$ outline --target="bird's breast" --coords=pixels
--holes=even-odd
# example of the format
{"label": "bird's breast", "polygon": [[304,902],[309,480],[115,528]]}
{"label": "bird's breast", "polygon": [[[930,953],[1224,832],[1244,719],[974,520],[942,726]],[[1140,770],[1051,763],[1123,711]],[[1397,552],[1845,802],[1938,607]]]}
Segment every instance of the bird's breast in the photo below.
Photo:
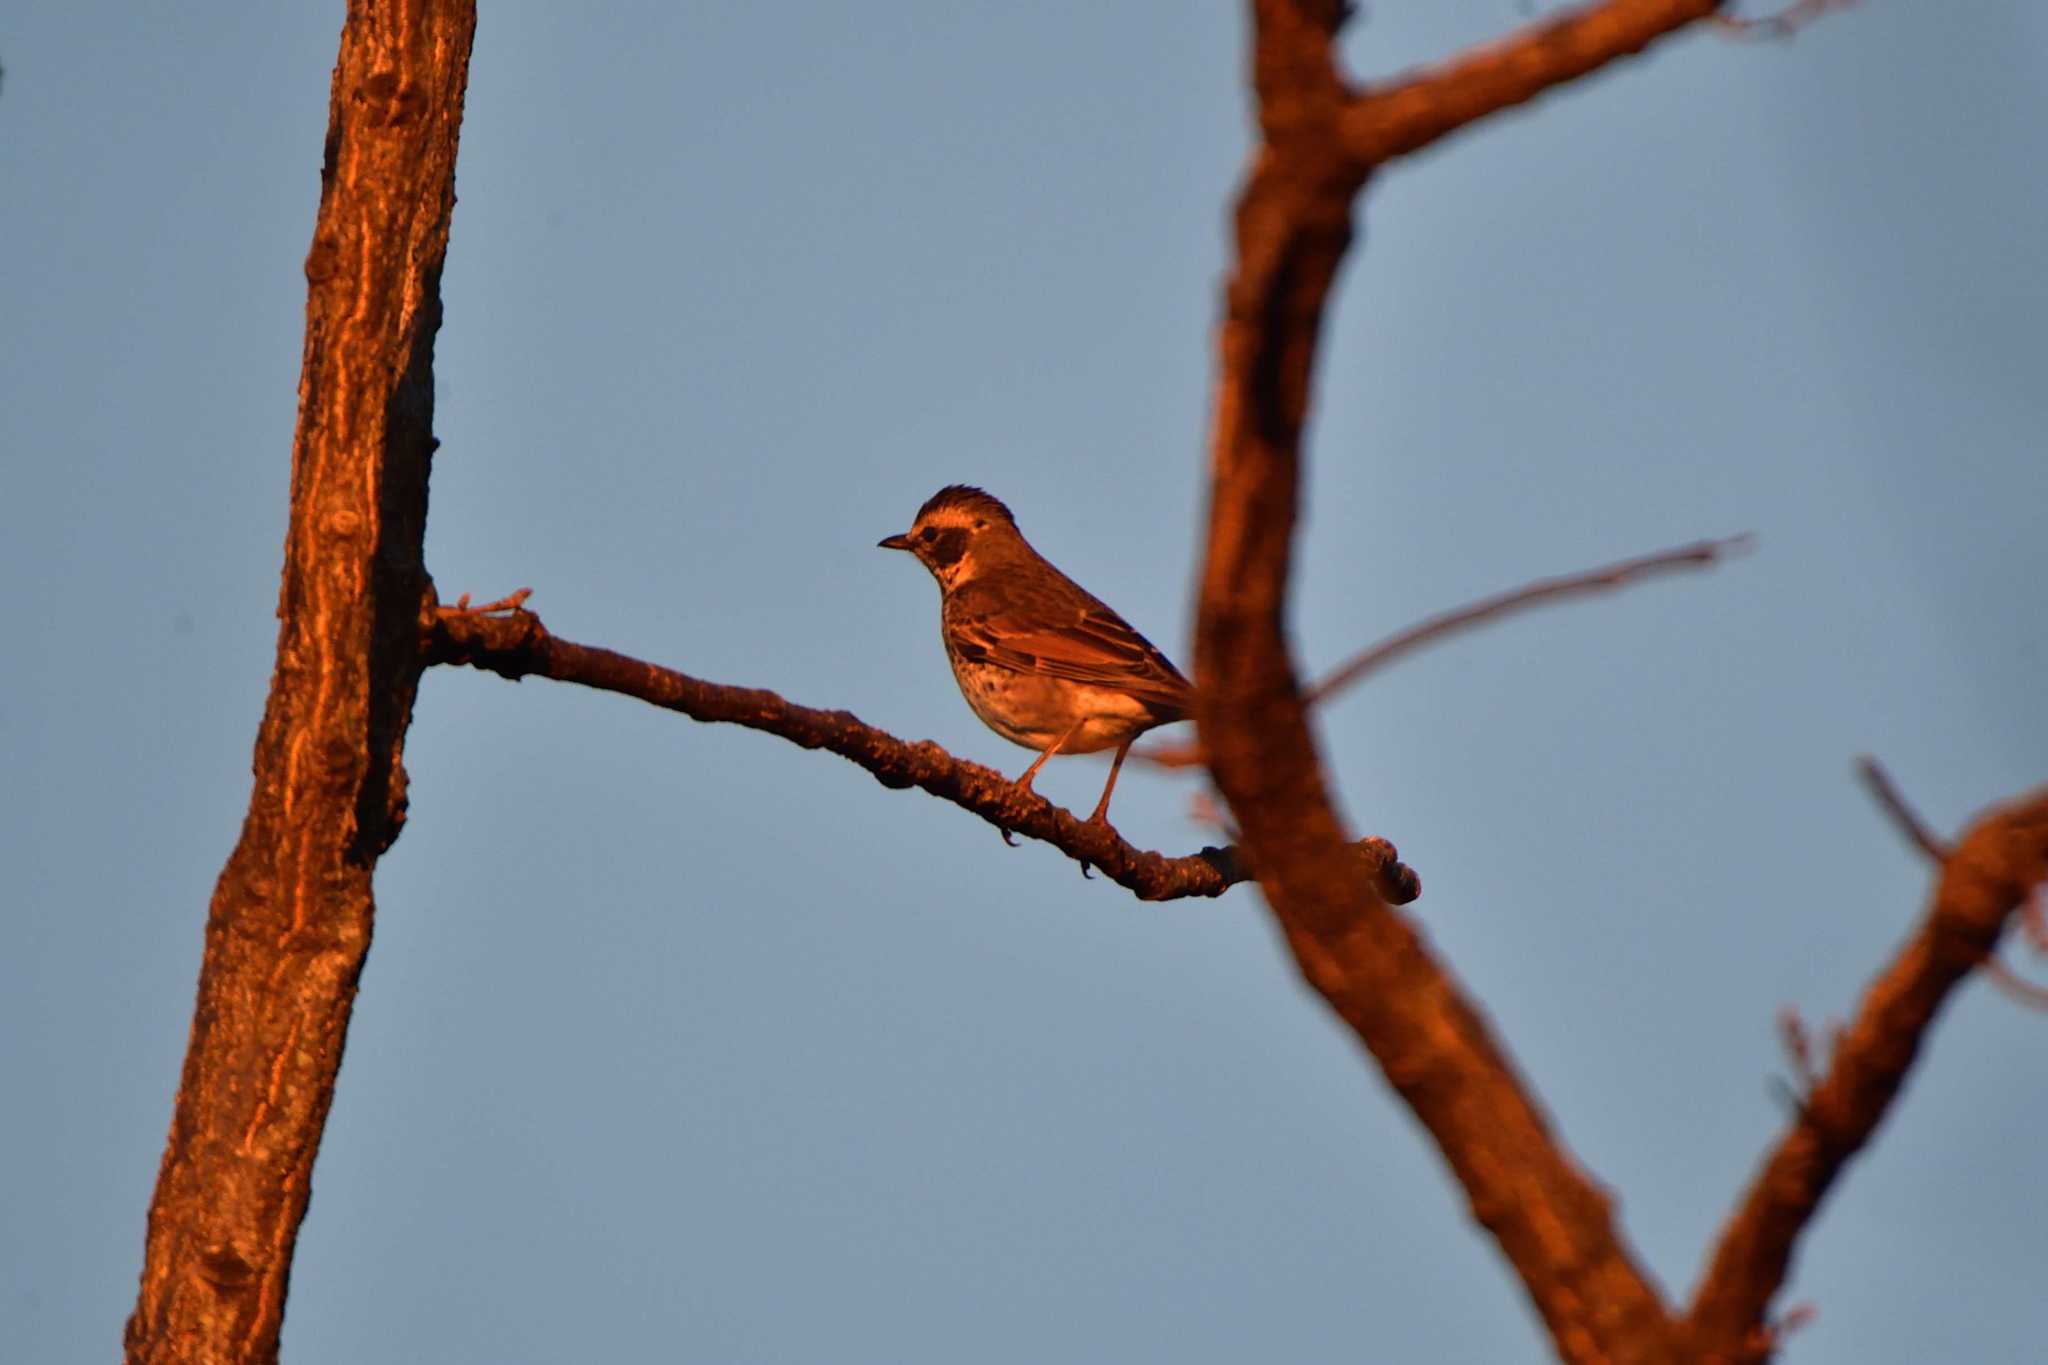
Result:
{"label": "bird's breast", "polygon": [[1068,753],[1085,753],[1108,749],[1160,722],[1149,707],[1123,691],[965,660],[948,650],[959,689],[975,714],[996,733],[1021,746],[1041,750],[1076,726],[1080,727],[1061,749]]}

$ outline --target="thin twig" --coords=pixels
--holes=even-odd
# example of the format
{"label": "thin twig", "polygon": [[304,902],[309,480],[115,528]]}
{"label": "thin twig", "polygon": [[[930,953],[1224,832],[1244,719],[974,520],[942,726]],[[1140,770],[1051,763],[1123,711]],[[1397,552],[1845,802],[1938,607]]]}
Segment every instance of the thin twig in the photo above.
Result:
{"label": "thin twig", "polygon": [[1947,845],[1906,801],[1887,771],[1874,757],[1866,755],[1857,758],[1856,765],[1859,774],[1875,798],[1904,836],[1931,860],[1937,864],[1945,861],[1950,854]]}
{"label": "thin twig", "polygon": [[1710,567],[1721,559],[1750,549],[1754,538],[1746,534],[1724,539],[1702,541],[1574,574],[1538,581],[1426,619],[1378,643],[1335,669],[1307,690],[1305,699],[1312,704],[1384,667],[1416,649],[1485,622],[1561,599],[1615,590],[1658,574]]}
{"label": "thin twig", "polygon": [[2021,932],[2027,943],[2036,953],[2048,955],[2048,897],[2043,888],[2037,888],[2019,914],[2018,921]]}
{"label": "thin twig", "polygon": [[[1704,541],[1558,578],[1542,580],[1431,617],[1373,645],[1310,686],[1303,700],[1313,706],[1337,691],[1419,649],[1476,625],[1566,597],[1619,589],[1635,581],[1661,573],[1710,567],[1721,559],[1750,548],[1754,539],[1747,535]],[[1207,756],[1198,744],[1163,743],[1134,750],[1134,758],[1168,769],[1205,765]]]}
{"label": "thin twig", "polygon": [[1854,6],[1859,0],[1796,0],[1773,15],[1749,17],[1724,14],[1713,15],[1707,22],[1730,36],[1751,40],[1776,40],[1789,39],[1802,29],[1829,12]]}
{"label": "thin twig", "polygon": [[1780,1008],[1777,1018],[1781,1041],[1792,1066],[1802,1100],[1817,1085],[1818,1075],[1813,1048],[1802,1019],[1795,1007],[1788,1004]]}
{"label": "thin twig", "polygon": [[1982,970],[1994,985],[2020,1004],[2036,1010],[2048,1011],[2048,989],[2025,979],[1999,958],[1991,956],[1982,965]]}
{"label": "thin twig", "polygon": [[[1950,856],[1950,848],[1904,798],[1898,786],[1878,760],[1866,755],[1857,759],[1857,770],[1877,801],[1908,841],[1938,865]],[[2025,979],[1994,954],[1983,962],[1982,971],[1997,988],[2019,1003],[2037,1010],[2048,1011],[2048,989]],[[2044,931],[2040,894],[2031,894],[2014,917],[2022,935],[2038,952],[2048,940],[2048,931]]]}

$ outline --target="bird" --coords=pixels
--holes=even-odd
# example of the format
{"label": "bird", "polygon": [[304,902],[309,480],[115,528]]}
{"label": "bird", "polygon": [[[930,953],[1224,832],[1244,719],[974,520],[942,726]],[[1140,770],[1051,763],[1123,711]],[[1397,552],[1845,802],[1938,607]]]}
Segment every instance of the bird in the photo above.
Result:
{"label": "bird", "polygon": [[1001,737],[1039,753],[1016,783],[1028,791],[1039,770],[1052,756],[1116,749],[1107,781],[1088,823],[1103,825],[1120,769],[1135,739],[1153,728],[1185,719],[1192,713],[1193,686],[1167,658],[1122,617],[1051,564],[1026,541],[1006,504],[977,487],[949,484],[922,504],[909,531],[883,538],[877,548],[909,552],[931,573],[941,591],[941,631],[944,648],[962,695],[976,715]]}

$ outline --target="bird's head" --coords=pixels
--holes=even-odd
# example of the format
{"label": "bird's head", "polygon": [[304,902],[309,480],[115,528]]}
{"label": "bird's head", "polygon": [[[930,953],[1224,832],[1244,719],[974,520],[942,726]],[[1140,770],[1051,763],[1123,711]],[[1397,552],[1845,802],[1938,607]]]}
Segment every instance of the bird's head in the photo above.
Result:
{"label": "bird's head", "polygon": [[977,488],[956,484],[942,489],[924,503],[907,533],[889,536],[878,543],[879,548],[908,551],[920,560],[945,590],[972,577],[988,565],[1018,551],[1029,553],[1008,508],[999,500]]}

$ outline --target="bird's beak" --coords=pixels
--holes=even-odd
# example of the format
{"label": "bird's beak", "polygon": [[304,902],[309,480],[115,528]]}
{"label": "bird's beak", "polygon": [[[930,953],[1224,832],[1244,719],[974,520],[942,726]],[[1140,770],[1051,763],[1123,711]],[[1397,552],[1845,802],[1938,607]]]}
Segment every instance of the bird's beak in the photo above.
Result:
{"label": "bird's beak", "polygon": [[877,548],[905,551],[909,551],[912,547],[912,543],[907,534],[896,534],[888,537],[878,542]]}

